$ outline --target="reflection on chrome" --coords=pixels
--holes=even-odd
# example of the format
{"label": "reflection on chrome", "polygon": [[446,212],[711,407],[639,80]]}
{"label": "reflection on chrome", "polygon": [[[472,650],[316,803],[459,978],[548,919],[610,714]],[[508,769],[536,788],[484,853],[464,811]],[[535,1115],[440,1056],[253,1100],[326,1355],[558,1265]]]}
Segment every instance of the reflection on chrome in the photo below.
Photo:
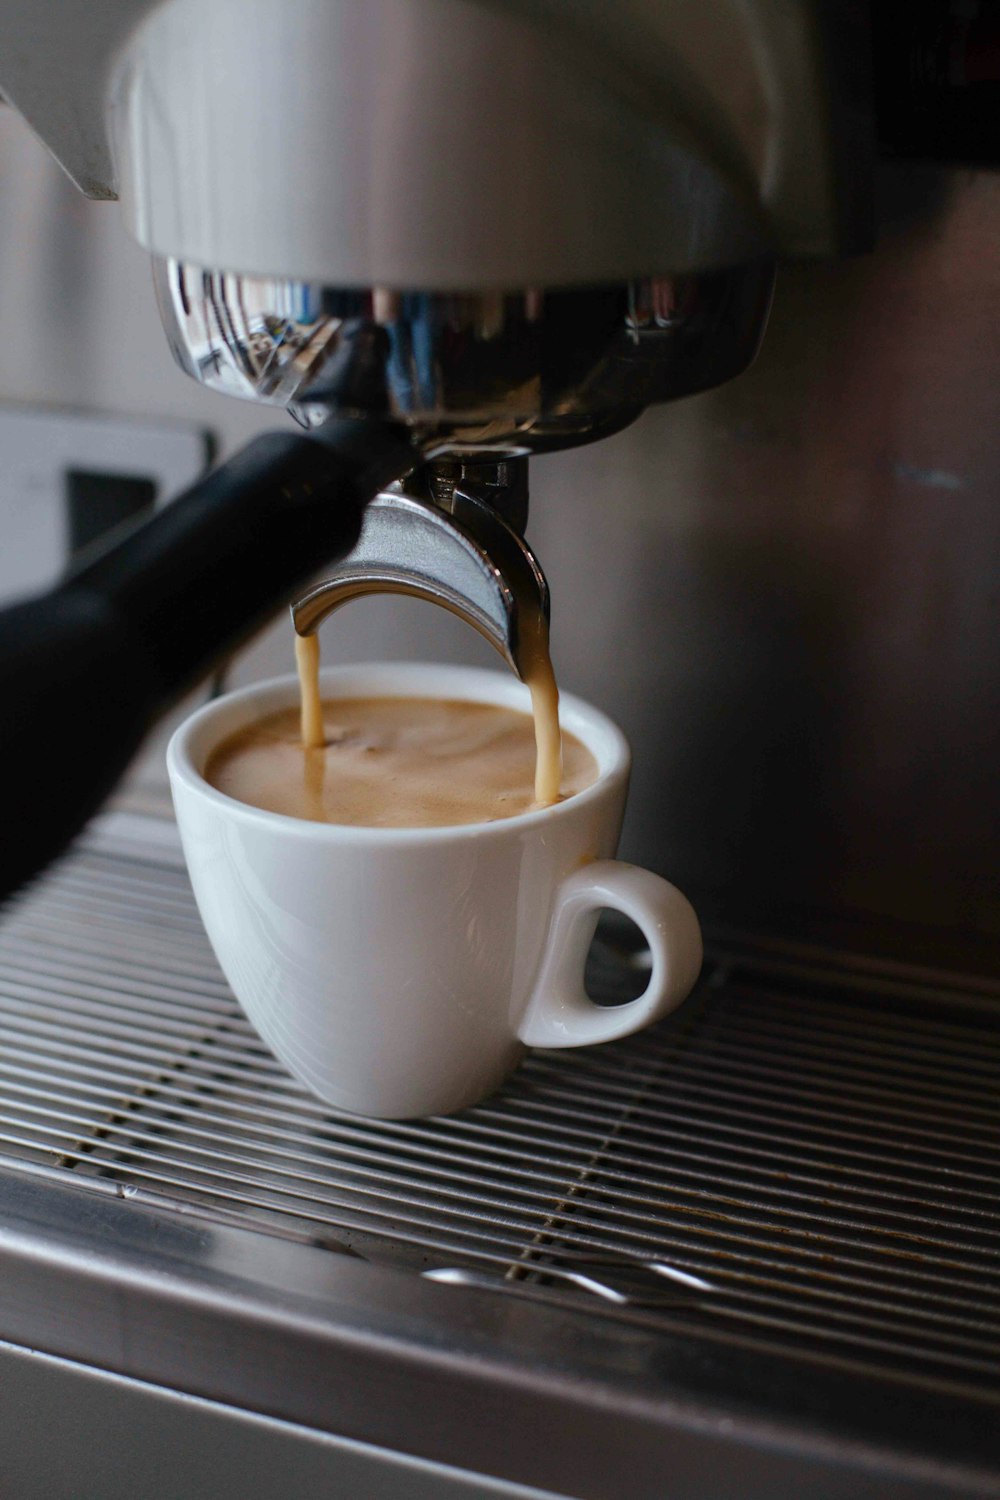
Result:
{"label": "reflection on chrome", "polygon": [[737,374],[755,354],[769,308],[772,271],[763,260],[725,270],[588,288],[448,293],[373,289],[340,290],[303,282],[214,271],[170,259],[156,259],[154,277],[161,314],[174,356],[189,374],[214,390],[290,409],[305,426],[315,425],[331,415],[387,415],[416,429],[428,452],[489,449],[530,452],[582,442],[624,426],[651,402],[691,394]]}

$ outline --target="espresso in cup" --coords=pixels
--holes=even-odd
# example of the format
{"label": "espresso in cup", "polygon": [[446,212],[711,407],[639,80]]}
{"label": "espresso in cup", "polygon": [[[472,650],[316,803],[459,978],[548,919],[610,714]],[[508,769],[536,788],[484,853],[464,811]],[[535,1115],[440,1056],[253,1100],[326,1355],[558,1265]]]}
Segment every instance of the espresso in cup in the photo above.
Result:
{"label": "espresso in cup", "polygon": [[[322,704],[315,745],[304,748],[296,708],[276,712],[228,737],[211,755],[204,772],[207,783],[238,801],[272,812],[317,822],[372,827],[441,827],[490,822],[519,815],[536,807],[536,729],[531,715],[496,704],[435,697],[343,697]],[[588,748],[571,733],[562,734],[561,800],[576,795],[598,779],[598,763]]]}
{"label": "espresso in cup", "polygon": [[[331,1106],[389,1120],[460,1110],[491,1093],[513,1071],[528,1047],[582,1047],[628,1035],[677,1007],[694,984],[702,958],[697,918],[680,892],[659,876],[614,860],[628,781],[629,753],[622,733],[596,709],[567,694],[560,707],[570,788],[577,745],[586,753],[589,784],[547,807],[533,799],[529,694],[510,674],[412,664],[330,668],[321,677],[324,735],[358,711],[362,724],[379,705],[430,704],[451,723],[452,751],[480,710],[497,711],[523,735],[525,812],[483,821],[481,804],[472,822],[405,827],[318,821],[253,807],[244,797],[228,796],[209,780],[231,747],[254,737],[261,726],[286,721],[301,771],[306,753],[297,734],[298,684],[294,676],[254,686],[204,705],[174,735],[166,756],[178,822],[198,907],[225,976],[258,1034],[302,1084]],[[649,982],[643,995],[620,1006],[594,1005],[583,978],[599,911],[620,910],[641,928],[650,946]],[[445,789],[464,753],[452,756],[435,785]]]}
{"label": "espresso in cup", "polygon": [[300,701],[298,714],[289,709],[239,731],[216,749],[205,769],[207,783],[236,800],[273,813],[321,823],[390,828],[445,827],[491,822],[554,804],[587,788],[598,778],[598,764],[589,750],[574,736],[563,737],[559,720],[559,695],[549,653],[547,623],[542,615],[525,625],[524,658],[533,716],[498,705],[416,697],[339,699],[325,704],[321,696],[319,640],[316,634],[294,638]]}

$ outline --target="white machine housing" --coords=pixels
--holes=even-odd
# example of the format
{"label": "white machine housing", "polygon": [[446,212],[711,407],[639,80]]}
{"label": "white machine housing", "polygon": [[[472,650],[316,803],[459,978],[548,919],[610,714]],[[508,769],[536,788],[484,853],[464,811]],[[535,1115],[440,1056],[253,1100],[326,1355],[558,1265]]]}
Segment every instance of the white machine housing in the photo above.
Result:
{"label": "white machine housing", "polygon": [[583,285],[737,264],[766,253],[821,255],[842,250],[855,222],[850,199],[861,180],[850,100],[863,68],[864,47],[844,47],[853,7],[837,6],[836,38],[854,73],[840,66],[821,0],[520,0],[100,0],[0,0],[0,93],[23,114],[78,186],[90,197],[119,198],[131,233],[151,252],[198,265],[345,287],[372,286],[440,290]]}

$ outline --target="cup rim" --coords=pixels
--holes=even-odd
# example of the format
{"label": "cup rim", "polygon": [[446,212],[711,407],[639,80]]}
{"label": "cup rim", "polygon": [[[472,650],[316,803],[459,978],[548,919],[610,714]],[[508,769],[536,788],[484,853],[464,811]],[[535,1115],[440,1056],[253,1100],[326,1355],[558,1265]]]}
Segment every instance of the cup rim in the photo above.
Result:
{"label": "cup rim", "polygon": [[[560,724],[579,737],[598,761],[599,773],[594,783],[560,803],[499,819],[470,823],[407,827],[322,823],[254,807],[210,786],[199,768],[225,736],[254,721],[252,716],[243,718],[240,711],[264,699],[264,714],[298,704],[299,682],[293,673],[251,684],[212,700],[195,710],[174,732],[167,747],[166,762],[172,790],[182,787],[232,817],[291,836],[335,844],[411,844],[514,834],[575,815],[602,799],[613,785],[628,777],[632,756],[623,732],[606,714],[573,694],[560,692]],[[529,690],[512,674],[481,668],[422,662],[381,662],[322,667],[320,677],[324,695],[341,686],[341,697],[354,693],[370,696],[449,696],[470,701],[485,701],[530,712]],[[217,720],[220,727],[204,746],[198,741]]]}

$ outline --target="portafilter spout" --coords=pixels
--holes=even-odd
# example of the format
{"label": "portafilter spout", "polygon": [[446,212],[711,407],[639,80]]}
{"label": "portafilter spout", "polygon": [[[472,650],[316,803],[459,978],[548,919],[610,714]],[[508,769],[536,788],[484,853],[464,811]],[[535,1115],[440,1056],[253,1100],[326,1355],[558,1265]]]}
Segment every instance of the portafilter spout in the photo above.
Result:
{"label": "portafilter spout", "polygon": [[522,680],[529,680],[537,654],[541,627],[547,631],[549,592],[544,574],[529,547],[492,505],[455,489],[440,501],[412,496],[396,486],[379,493],[366,509],[357,545],[324,581],[299,598],[290,608],[295,629],[300,636],[312,635],[330,614],[352,599],[374,593],[400,593],[441,605],[475,628],[490,641]]}

